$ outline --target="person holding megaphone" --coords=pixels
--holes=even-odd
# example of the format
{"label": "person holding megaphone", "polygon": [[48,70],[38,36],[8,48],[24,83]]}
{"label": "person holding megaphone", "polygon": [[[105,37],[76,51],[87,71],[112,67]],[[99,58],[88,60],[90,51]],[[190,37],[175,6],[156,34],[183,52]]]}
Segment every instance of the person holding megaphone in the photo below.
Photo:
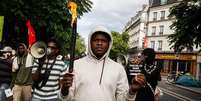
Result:
{"label": "person holding megaphone", "polygon": [[[60,88],[60,84],[59,84],[65,72],[67,67],[62,59],[61,55],[59,55],[60,46],[59,46],[58,42],[54,39],[50,39],[47,43],[47,47],[46,54],[42,57],[35,61],[32,70],[33,76],[34,82],[35,80],[33,87],[33,94],[32,101],[59,101],[58,93]],[[41,52],[40,50],[38,54],[43,54],[42,50]],[[38,48],[37,48],[33,50],[38,50]],[[39,56],[40,58],[40,55]]]}

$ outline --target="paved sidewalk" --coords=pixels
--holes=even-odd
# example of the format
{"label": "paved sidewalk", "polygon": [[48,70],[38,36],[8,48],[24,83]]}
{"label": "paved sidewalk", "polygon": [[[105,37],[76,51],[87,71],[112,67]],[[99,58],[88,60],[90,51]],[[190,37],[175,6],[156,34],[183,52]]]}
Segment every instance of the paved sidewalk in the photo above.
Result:
{"label": "paved sidewalk", "polygon": [[189,87],[176,84],[175,85],[175,86],[188,90],[193,92],[200,93],[201,95],[201,87]]}
{"label": "paved sidewalk", "polygon": [[201,87],[191,87],[180,85],[167,82],[166,77],[164,76],[163,75],[162,80],[166,81],[166,83],[168,83],[175,86],[188,90],[194,92],[201,94]]}

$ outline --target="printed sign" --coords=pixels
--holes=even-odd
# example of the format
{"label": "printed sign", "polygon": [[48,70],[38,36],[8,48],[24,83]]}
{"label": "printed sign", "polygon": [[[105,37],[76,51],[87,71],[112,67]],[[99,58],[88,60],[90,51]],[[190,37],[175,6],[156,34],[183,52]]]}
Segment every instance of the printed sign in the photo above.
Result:
{"label": "printed sign", "polygon": [[142,65],[132,64],[130,64],[128,68],[128,71],[129,75],[134,76],[140,73],[141,73],[140,67],[141,69]]}
{"label": "printed sign", "polygon": [[7,89],[4,91],[7,98],[13,95],[13,93],[11,89],[9,89],[11,88]]}

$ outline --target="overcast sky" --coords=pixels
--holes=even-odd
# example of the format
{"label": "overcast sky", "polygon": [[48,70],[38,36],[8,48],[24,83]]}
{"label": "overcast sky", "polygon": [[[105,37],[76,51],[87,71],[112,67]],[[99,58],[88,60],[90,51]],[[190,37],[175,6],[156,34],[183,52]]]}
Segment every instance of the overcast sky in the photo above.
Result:
{"label": "overcast sky", "polygon": [[80,18],[82,19],[78,19],[78,32],[84,39],[85,37],[85,44],[88,44],[86,43],[87,41],[88,35],[91,29],[96,25],[103,25],[110,29],[108,30],[114,31],[121,32],[123,29],[125,25],[130,19],[132,17],[136,14],[136,12],[142,9],[142,5],[148,3],[148,0],[90,0],[93,2],[92,11],[88,13],[84,14],[85,15]]}

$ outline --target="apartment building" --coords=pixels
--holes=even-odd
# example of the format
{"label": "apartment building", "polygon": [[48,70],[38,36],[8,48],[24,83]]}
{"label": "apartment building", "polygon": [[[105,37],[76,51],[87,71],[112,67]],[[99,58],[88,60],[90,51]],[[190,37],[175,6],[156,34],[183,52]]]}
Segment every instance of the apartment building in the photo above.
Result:
{"label": "apartment building", "polygon": [[148,14],[147,12],[149,7],[148,5],[143,5],[143,6],[142,10],[137,12],[137,14],[133,17],[131,19],[126,25],[124,29],[123,30],[123,31],[128,33],[129,35],[129,42],[128,42],[130,50],[129,51],[130,54],[136,54],[141,50],[144,48],[144,39],[146,35],[147,30]]}
{"label": "apartment building", "polygon": [[[170,45],[168,38],[168,36],[174,33],[174,30],[170,30],[170,26],[175,19],[173,18],[169,18],[168,16],[170,12],[169,11],[172,6],[178,3],[178,1],[182,1],[180,0],[149,0],[149,5],[143,7],[142,11],[140,11],[132,18],[131,19],[130,23],[128,23],[124,30],[128,32],[130,36],[129,44],[131,52],[132,50],[134,54],[137,54],[141,49],[146,48],[142,46],[145,44],[144,38],[146,35],[146,41],[147,47],[152,48],[157,52],[156,57],[157,61],[157,65],[163,68],[161,72],[165,75],[173,71],[180,72],[184,71],[185,72],[189,72],[193,75],[198,79],[201,79],[201,58],[198,53],[197,50],[199,50],[194,48],[194,51],[190,51],[184,50],[183,51],[179,53],[175,53],[175,51]],[[140,20],[144,17],[145,20]],[[146,17],[142,16],[146,14]]]}

